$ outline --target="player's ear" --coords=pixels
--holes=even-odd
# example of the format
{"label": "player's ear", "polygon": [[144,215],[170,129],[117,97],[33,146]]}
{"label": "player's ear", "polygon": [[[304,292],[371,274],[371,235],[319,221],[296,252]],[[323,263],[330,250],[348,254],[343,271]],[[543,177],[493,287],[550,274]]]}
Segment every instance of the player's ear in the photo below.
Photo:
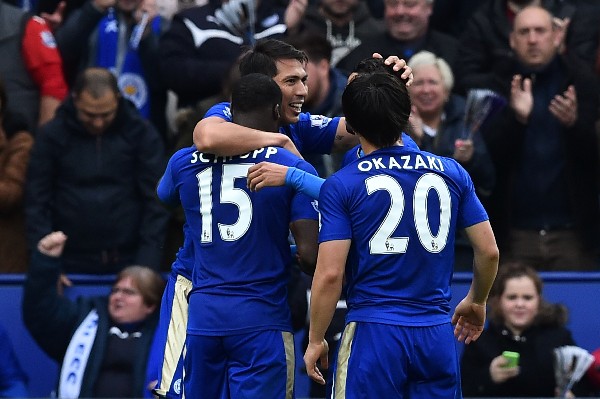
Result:
{"label": "player's ear", "polygon": [[275,104],[273,107],[273,116],[274,120],[278,120],[281,118],[280,105],[281,104]]}

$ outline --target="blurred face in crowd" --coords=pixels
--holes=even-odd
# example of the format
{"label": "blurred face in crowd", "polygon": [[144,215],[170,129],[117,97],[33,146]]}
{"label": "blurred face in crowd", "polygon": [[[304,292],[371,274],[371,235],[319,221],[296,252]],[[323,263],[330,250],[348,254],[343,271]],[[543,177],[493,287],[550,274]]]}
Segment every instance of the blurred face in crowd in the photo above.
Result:
{"label": "blurred face in crowd", "polygon": [[121,11],[125,13],[129,13],[129,14],[134,12],[144,0],[117,0],[117,8]]}
{"label": "blurred face in crowd", "polygon": [[109,304],[108,308],[111,319],[117,323],[129,323],[141,321],[145,319],[154,311],[155,306],[150,306],[145,303],[142,295],[131,277],[127,276],[116,282],[111,291],[109,298]]}
{"label": "blurred face in crowd", "polygon": [[342,18],[351,14],[352,14],[358,5],[358,0],[321,0],[321,8],[325,14],[331,17],[336,18]]}
{"label": "blurred face in crowd", "polygon": [[506,280],[505,288],[500,298],[499,305],[505,321],[506,326],[515,334],[519,335],[530,326],[531,326],[538,312],[540,301],[540,294],[537,290],[533,280],[527,276],[521,276]]}
{"label": "blurred face in crowd", "polygon": [[93,135],[102,135],[112,123],[116,117],[118,106],[118,95],[110,90],[106,90],[103,94],[96,98],[84,89],[74,100],[78,118],[86,130]]}
{"label": "blurred face in crowd", "polygon": [[397,40],[406,41],[414,40],[423,37],[427,31],[429,22],[429,18],[432,12],[432,4],[425,0],[385,0],[384,19],[386,29],[391,36]]}
{"label": "blurred face in crowd", "polygon": [[444,84],[441,73],[436,65],[422,65],[413,69],[413,74],[414,78],[413,83],[409,88],[411,96],[412,103],[417,109],[420,115],[424,117],[431,115],[440,115],[443,111],[446,102],[449,95],[449,93]]}
{"label": "blurred face in crowd", "polygon": [[329,64],[325,59],[318,62],[309,61],[306,66],[306,71],[309,77],[307,81],[307,86],[308,92],[305,101],[305,105],[310,108],[318,106],[325,99],[328,90],[329,68]]}
{"label": "blurred face in crowd", "polygon": [[515,18],[512,32],[510,36],[510,43],[518,58],[523,64],[531,68],[540,68],[545,66],[554,58],[558,51],[560,37],[554,29],[551,14],[541,8],[535,7],[528,7],[519,12]]}
{"label": "blurred face in crowd", "polygon": [[307,83],[308,76],[304,66],[300,61],[293,59],[276,60],[277,70],[277,74],[273,79],[279,86],[282,92],[282,105],[281,124],[287,124],[294,123],[299,120],[299,115],[302,111],[302,107],[308,94]]}

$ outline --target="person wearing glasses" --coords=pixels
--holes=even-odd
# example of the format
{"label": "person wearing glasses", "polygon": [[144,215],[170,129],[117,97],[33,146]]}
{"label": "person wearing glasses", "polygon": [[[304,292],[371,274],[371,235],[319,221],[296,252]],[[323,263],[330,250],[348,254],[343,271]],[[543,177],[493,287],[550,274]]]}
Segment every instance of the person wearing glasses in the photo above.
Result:
{"label": "person wearing glasses", "polygon": [[57,284],[61,271],[61,256],[68,237],[62,232],[56,231],[42,237],[30,259],[29,271],[24,288],[22,308],[25,325],[36,342],[45,353],[60,364],[58,387],[58,398],[101,397],[137,398],[149,396],[147,376],[147,358],[158,320],[158,310],[165,283],[163,278],[156,272],[148,267],[135,265],[126,267],[117,276],[109,296],[81,297],[72,300],[58,291]]}

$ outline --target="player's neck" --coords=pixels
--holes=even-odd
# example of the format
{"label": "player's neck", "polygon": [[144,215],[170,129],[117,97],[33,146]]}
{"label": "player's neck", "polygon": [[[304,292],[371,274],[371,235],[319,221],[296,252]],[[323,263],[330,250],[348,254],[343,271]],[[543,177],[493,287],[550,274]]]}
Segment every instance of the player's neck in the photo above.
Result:
{"label": "player's neck", "polygon": [[364,154],[367,155],[379,149],[380,148],[372,144],[360,136],[359,135],[359,140]]}

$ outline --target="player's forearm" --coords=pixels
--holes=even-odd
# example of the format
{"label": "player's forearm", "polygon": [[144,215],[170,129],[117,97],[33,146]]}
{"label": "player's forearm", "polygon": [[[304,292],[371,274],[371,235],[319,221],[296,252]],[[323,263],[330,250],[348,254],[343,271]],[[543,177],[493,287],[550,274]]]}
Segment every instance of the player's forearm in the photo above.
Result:
{"label": "player's forearm", "polygon": [[294,167],[289,167],[286,173],[285,184],[306,195],[314,199],[318,199],[321,187],[325,180],[319,177]]}
{"label": "player's forearm", "polygon": [[488,221],[476,225],[474,231],[466,230],[471,239],[472,234],[476,236],[473,247],[474,251],[474,257],[473,280],[468,294],[475,303],[482,304],[486,302],[498,269],[499,253],[494,237],[493,233]]}
{"label": "player's forearm", "polygon": [[263,147],[272,146],[285,147],[290,140],[287,136],[279,133],[266,132],[253,129],[242,126],[229,122],[216,123],[210,120],[215,118],[208,118],[200,121],[196,126],[193,133],[194,143],[199,151],[224,156],[231,156],[244,154]]}
{"label": "player's forearm", "polygon": [[338,301],[341,293],[346,262],[351,243],[349,239],[345,240],[339,240],[327,241],[320,243],[317,261],[317,265],[311,289],[310,312],[310,321],[309,342],[321,342],[332,319]]}
{"label": "player's forearm", "polygon": [[341,118],[337,128],[336,133],[335,140],[333,144],[332,153],[343,153],[347,151],[358,144],[359,144],[358,136],[355,135],[348,132],[346,126],[346,118]]}
{"label": "player's forearm", "polygon": [[324,338],[328,327],[333,317],[337,303],[340,297],[342,287],[343,275],[336,279],[328,278],[316,272],[313,281],[311,290],[310,311],[310,319],[309,342],[321,342]]}

